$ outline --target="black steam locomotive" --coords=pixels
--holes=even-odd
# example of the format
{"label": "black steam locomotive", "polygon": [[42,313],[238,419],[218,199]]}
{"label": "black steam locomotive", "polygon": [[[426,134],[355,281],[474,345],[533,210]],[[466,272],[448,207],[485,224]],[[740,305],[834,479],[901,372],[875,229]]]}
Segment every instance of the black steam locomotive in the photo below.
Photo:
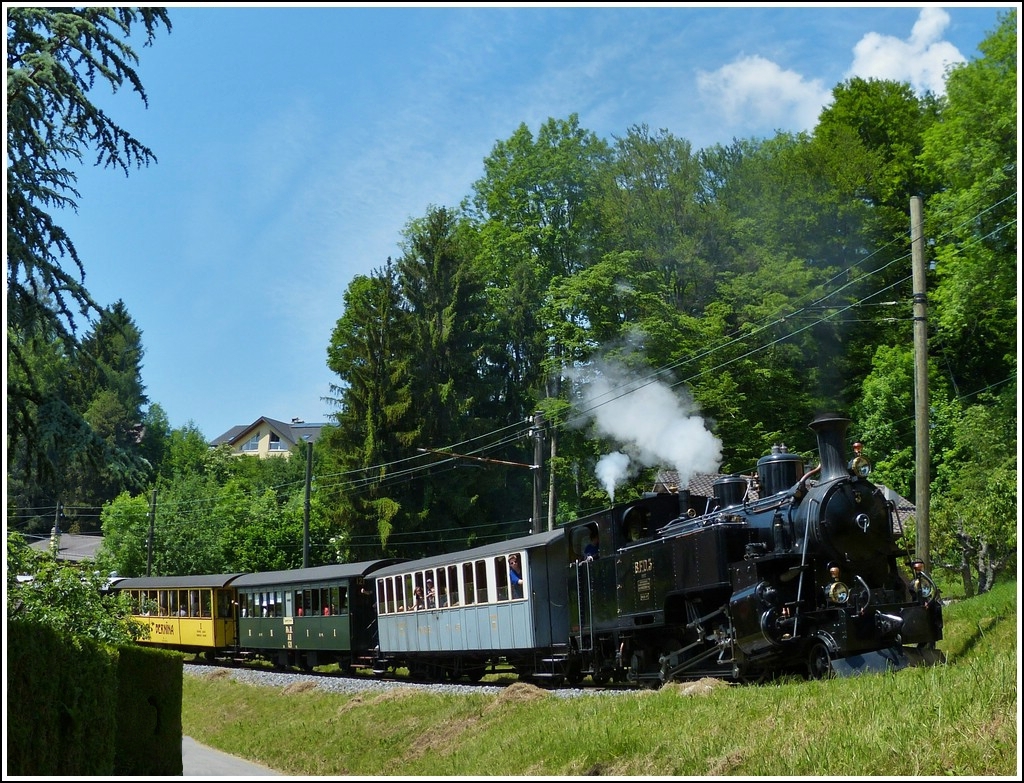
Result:
{"label": "black steam locomotive", "polygon": [[907,558],[908,574],[901,573],[894,506],[867,477],[867,463],[859,454],[848,464],[842,447],[849,420],[832,414],[819,417],[810,425],[817,435],[821,465],[805,473],[803,459],[778,446],[757,465],[758,499],[746,500],[748,479],[738,475],[717,480],[711,497],[664,493],[581,520],[568,533],[574,551],[582,554],[582,543],[596,527],[604,555],[592,560],[581,557],[570,568],[569,608],[572,645],[585,662],[582,672],[600,682],[609,678],[659,682],[708,676],[750,681],[785,672],[798,672],[813,677],[936,663],[943,657],[934,645],[942,638],[942,611],[937,588],[919,562]]}

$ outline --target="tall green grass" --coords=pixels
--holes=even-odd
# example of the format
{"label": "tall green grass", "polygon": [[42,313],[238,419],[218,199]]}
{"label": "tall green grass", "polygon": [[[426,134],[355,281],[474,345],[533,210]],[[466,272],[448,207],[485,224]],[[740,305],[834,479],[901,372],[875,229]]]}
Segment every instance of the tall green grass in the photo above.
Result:
{"label": "tall green grass", "polygon": [[328,693],[310,687],[270,688],[240,684],[228,678],[185,677],[183,723],[186,736],[295,776],[569,776],[592,775],[651,776],[940,776],[1019,776],[1017,687],[1019,683],[1017,584],[1009,582],[981,596],[956,602],[945,608],[945,665],[824,681],[783,680],[765,685],[736,687],[712,680],[643,691],[564,699],[522,682],[511,685],[498,695],[445,695],[409,689],[348,695]]}

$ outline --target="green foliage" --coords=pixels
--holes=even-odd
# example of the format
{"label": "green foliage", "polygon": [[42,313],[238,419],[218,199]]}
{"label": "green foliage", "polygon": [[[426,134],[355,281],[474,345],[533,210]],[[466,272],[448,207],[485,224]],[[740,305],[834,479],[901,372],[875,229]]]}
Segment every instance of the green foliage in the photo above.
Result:
{"label": "green foliage", "polygon": [[7,617],[9,622],[28,622],[49,628],[62,636],[87,638],[99,643],[114,645],[126,644],[145,637],[149,630],[133,619],[126,597],[102,594],[108,576],[92,569],[90,562],[76,567],[56,561],[50,553],[34,553],[19,534],[12,532],[7,537]]}
{"label": "green foliage", "polygon": [[141,495],[134,497],[125,491],[102,509],[101,518],[103,541],[96,558],[99,566],[108,572],[115,572],[124,577],[147,576],[150,504],[145,496]]}
{"label": "green foliage", "polygon": [[893,346],[883,345],[878,347],[873,358],[871,373],[864,380],[859,401],[854,407],[852,415],[856,424],[857,439],[864,443],[873,463],[872,479],[888,486],[905,496],[913,496],[915,483],[915,459],[913,448],[915,443],[914,400],[914,357],[911,343]]}
{"label": "green foliage", "polygon": [[145,103],[146,94],[134,67],[138,57],[127,41],[133,29],[144,28],[147,46],[161,26],[171,27],[163,8],[38,8],[14,7],[7,9],[7,290],[8,366],[18,367],[8,378],[8,447],[34,454],[37,475],[48,476],[65,453],[96,446],[96,438],[83,416],[60,391],[41,384],[30,349],[37,338],[60,341],[69,355],[79,346],[75,333],[76,311],[86,315],[102,311],[81,282],[85,269],[71,239],[50,213],[76,207],[76,174],[72,168],[90,152],[96,155],[96,164],[124,170],[154,162],[155,155],[93,103],[88,93],[101,81],[116,90],[127,83]]}
{"label": "green foliage", "polygon": [[[222,529],[221,542],[225,572],[273,571],[303,567],[303,521],[301,510],[293,505],[282,507],[274,490],[269,489],[253,497],[232,483],[222,489],[218,503],[218,515],[227,522]],[[317,560],[309,565],[322,565],[325,561]]]}
{"label": "green foliage", "polygon": [[975,583],[980,593],[988,591],[1002,572],[1015,572],[1017,559],[1018,487],[1017,444],[1015,434],[1017,426],[1016,400],[1005,396],[998,405],[974,405],[966,408],[954,423],[952,442],[945,452],[936,480],[941,490],[933,499],[930,533],[936,564],[952,572],[961,574],[966,595],[973,595]]}
{"label": "green foliage", "polygon": [[194,422],[190,422],[183,427],[175,429],[170,433],[166,446],[165,456],[160,465],[160,477],[168,482],[178,476],[192,473],[206,473],[208,466],[212,469],[226,458],[219,459],[216,453],[211,455],[209,444]]}
{"label": "green foliage", "polygon": [[1015,380],[1017,371],[1017,330],[1008,327],[1016,321],[1018,306],[1018,255],[1017,251],[1019,115],[1017,106],[1018,74],[1017,9],[1000,14],[998,28],[981,45],[983,58],[955,67],[947,77],[947,102],[939,121],[927,134],[921,161],[935,170],[947,186],[928,202],[926,216],[927,234],[936,237],[934,290],[929,292],[936,331],[928,350],[945,361],[954,384],[968,394]]}
{"label": "green foliage", "polygon": [[369,552],[382,551],[389,545],[390,521],[378,513],[377,499],[388,494],[382,485],[389,475],[388,463],[402,459],[410,452],[417,434],[409,431],[412,402],[409,373],[412,356],[408,350],[409,330],[401,302],[400,283],[395,265],[390,260],[370,277],[356,276],[344,294],[345,308],[334,329],[327,353],[327,366],[340,377],[332,389],[339,409],[335,426],[322,433],[317,445],[325,472],[346,477],[344,483],[318,487],[332,511],[330,525],[345,542],[345,559],[362,560]]}

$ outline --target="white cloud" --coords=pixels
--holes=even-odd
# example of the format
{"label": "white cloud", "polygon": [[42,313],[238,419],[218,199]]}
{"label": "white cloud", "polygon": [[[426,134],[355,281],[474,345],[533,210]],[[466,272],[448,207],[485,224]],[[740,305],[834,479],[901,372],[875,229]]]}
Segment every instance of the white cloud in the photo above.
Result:
{"label": "white cloud", "polygon": [[[763,133],[766,127],[796,131],[813,129],[824,106],[831,103],[831,87],[825,88],[821,79],[810,79],[793,70],[785,70],[773,61],[757,55],[747,55],[739,58],[714,71],[697,71],[697,85],[703,99],[715,108],[728,123],[744,133]],[[947,67],[967,60],[953,44],[940,39],[950,22],[950,15],[939,7],[925,7],[921,11],[907,40],[872,32],[864,35],[853,49],[853,61],[843,78],[861,77],[908,82],[919,95],[929,91],[942,96]]]}
{"label": "white cloud", "polygon": [[730,123],[759,128],[770,125],[781,129],[808,130],[815,126],[822,107],[831,100],[831,91],[825,88],[821,80],[808,80],[796,72],[780,68],[777,64],[759,56],[745,56],[713,72],[699,71],[697,75],[698,89],[703,97],[716,105]]}
{"label": "white cloud", "polygon": [[908,82],[917,93],[922,94],[927,90],[939,95],[945,93],[944,78],[947,66],[967,60],[953,44],[939,39],[951,20],[949,16],[942,8],[928,7],[922,9],[908,40],[874,33],[867,34],[853,47],[854,59],[846,77],[872,78]]}

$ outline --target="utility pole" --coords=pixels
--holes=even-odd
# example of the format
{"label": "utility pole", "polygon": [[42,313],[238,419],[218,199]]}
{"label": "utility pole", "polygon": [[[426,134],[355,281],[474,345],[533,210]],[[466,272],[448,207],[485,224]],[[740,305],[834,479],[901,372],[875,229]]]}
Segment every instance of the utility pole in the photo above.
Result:
{"label": "utility pole", "polygon": [[307,435],[306,446],[305,494],[304,511],[303,536],[303,568],[310,568],[310,547],[309,534],[310,512],[311,481],[312,475],[312,442]]}
{"label": "utility pole", "polygon": [[534,453],[533,478],[533,499],[532,534],[543,532],[541,528],[543,479],[541,467],[543,463],[543,434],[544,418],[542,412],[535,412],[533,419]]}
{"label": "utility pole", "polygon": [[55,560],[58,559],[60,542],[61,530],[60,524],[62,511],[62,504],[59,500],[56,507],[54,525],[51,534],[50,546],[51,552]]}
{"label": "utility pole", "polygon": [[913,283],[913,310],[915,370],[915,407],[916,457],[915,461],[916,557],[923,562],[926,571],[931,572],[929,514],[930,492],[929,406],[928,387],[928,342],[926,284],[926,270],[922,224],[922,198],[914,195],[910,200]]}
{"label": "utility pole", "polygon": [[153,489],[151,493],[151,502],[149,514],[149,534],[147,550],[147,577],[151,577],[153,543],[154,541],[155,515],[157,493],[157,489]]}

